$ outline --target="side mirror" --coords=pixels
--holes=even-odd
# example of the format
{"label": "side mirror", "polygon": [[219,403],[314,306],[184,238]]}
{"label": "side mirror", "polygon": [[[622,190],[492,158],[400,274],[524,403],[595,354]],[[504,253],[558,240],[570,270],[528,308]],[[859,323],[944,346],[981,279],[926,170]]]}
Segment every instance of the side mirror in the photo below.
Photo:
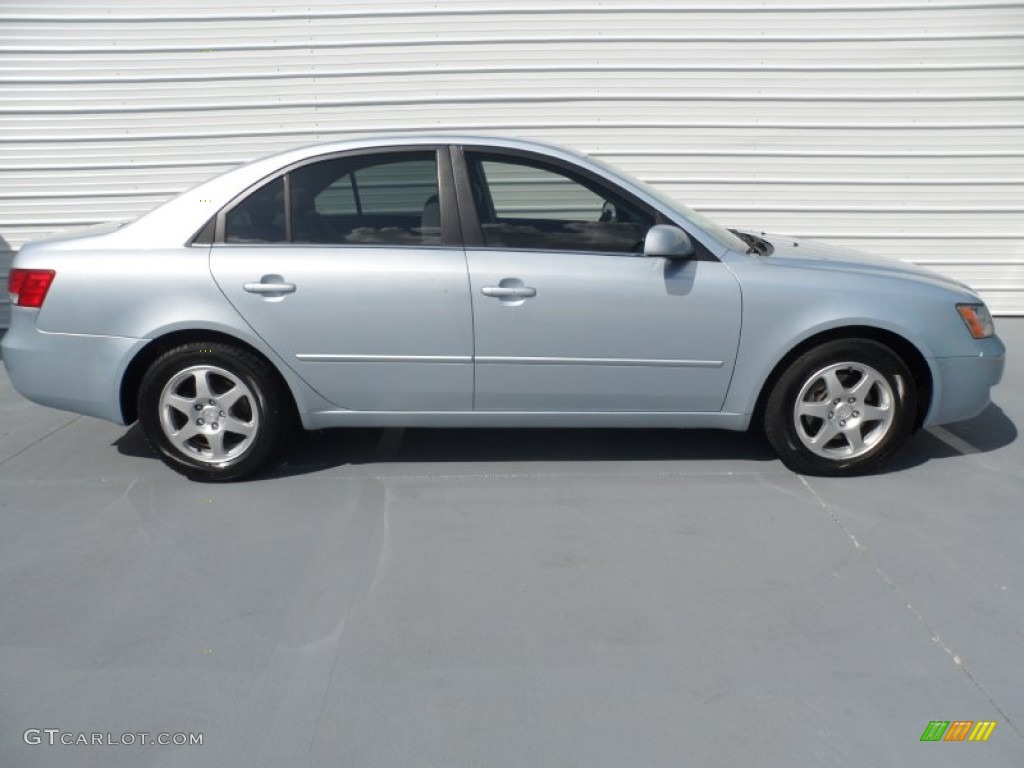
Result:
{"label": "side mirror", "polygon": [[685,259],[694,255],[694,246],[688,235],[678,227],[670,225],[655,225],[647,233],[644,243],[644,255],[654,257],[662,257],[668,259]]}

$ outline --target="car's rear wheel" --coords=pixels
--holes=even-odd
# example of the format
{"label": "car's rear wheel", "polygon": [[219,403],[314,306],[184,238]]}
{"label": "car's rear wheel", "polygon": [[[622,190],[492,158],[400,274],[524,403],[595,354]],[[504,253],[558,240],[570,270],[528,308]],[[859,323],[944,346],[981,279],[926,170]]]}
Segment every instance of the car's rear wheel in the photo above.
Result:
{"label": "car's rear wheel", "polygon": [[764,415],[766,436],[786,466],[804,474],[833,476],[858,474],[872,469],[898,449],[911,432],[916,409],[915,390],[911,372],[903,361],[885,345],[866,339],[845,339],[825,343],[808,351],[791,363],[774,385],[766,402]]}
{"label": "car's rear wheel", "polygon": [[168,465],[194,480],[227,481],[240,479],[263,469],[275,458],[284,434],[288,412],[277,380],[268,364],[253,353],[219,342],[198,342],[183,345],[167,351],[152,364],[143,377],[138,394],[139,421],[148,442]]}

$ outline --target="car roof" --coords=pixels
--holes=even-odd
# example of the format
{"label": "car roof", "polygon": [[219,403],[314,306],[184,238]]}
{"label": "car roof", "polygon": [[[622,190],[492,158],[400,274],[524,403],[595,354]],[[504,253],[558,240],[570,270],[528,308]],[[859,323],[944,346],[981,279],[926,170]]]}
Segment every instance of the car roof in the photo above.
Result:
{"label": "car roof", "polygon": [[309,151],[314,155],[367,147],[386,146],[395,144],[422,145],[482,145],[516,149],[539,151],[548,154],[564,154],[574,157],[585,157],[585,153],[554,143],[540,140],[475,133],[447,132],[395,132],[346,138],[342,140],[314,143],[279,154]]}

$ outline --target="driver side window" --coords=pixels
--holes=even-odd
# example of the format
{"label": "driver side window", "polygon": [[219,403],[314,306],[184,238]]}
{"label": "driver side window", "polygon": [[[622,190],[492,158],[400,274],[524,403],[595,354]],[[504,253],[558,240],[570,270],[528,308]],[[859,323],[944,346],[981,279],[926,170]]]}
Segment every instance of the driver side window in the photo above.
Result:
{"label": "driver side window", "polygon": [[521,157],[467,152],[466,157],[477,214],[486,246],[518,249],[624,253],[639,252],[648,229],[656,223],[654,214],[596,183],[555,166]]}

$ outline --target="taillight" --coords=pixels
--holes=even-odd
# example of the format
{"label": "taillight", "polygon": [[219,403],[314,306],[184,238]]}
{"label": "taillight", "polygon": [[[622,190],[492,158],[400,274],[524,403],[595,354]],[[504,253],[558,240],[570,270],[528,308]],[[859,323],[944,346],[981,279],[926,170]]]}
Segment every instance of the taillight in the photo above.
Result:
{"label": "taillight", "polygon": [[57,273],[53,270],[33,269],[23,269],[11,268],[8,283],[11,301],[14,306],[40,308]]}

